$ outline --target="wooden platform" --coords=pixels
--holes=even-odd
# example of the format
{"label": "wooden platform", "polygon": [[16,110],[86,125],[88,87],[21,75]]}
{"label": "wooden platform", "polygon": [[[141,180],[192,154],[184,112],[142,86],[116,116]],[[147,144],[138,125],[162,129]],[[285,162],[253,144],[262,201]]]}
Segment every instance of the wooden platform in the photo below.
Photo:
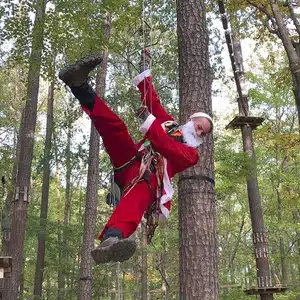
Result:
{"label": "wooden platform", "polygon": [[281,286],[283,287],[273,287],[257,288],[258,287],[254,288],[245,290],[243,291],[248,295],[264,295],[278,293],[282,293],[284,292],[289,288]]}
{"label": "wooden platform", "polygon": [[245,125],[249,125],[252,129],[254,129],[263,123],[264,119],[263,117],[244,116],[237,116],[224,128],[229,129],[238,129]]}

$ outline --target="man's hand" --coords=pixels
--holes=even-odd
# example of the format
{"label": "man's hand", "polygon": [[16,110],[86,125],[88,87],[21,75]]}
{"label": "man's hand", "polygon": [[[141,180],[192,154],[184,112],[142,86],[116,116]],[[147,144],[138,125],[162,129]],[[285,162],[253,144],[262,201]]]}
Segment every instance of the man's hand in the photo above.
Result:
{"label": "man's hand", "polygon": [[137,117],[142,121],[144,122],[150,114],[150,113],[147,107],[145,106],[143,106],[139,108],[136,113],[136,117]]}

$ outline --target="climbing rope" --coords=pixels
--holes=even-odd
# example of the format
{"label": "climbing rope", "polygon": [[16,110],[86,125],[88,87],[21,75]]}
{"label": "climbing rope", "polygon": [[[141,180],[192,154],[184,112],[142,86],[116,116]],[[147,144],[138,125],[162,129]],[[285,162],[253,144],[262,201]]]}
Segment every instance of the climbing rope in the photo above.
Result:
{"label": "climbing rope", "polygon": [[[135,186],[137,184],[142,181],[146,181],[149,186],[150,192],[154,198],[154,200],[145,213],[144,216],[146,220],[146,227],[147,243],[150,243],[155,230],[158,225],[160,210],[160,199],[162,195],[164,167],[163,157],[154,151],[150,143],[149,145],[145,146],[146,152],[142,155],[138,155],[119,168],[114,168],[114,172],[119,172],[128,167],[137,159],[141,159],[141,163],[139,173],[121,192],[122,196],[126,196]],[[145,69],[151,69],[152,65],[152,61],[149,50],[152,45],[152,0],[150,1],[149,20],[149,24],[146,19],[146,9],[145,0],[143,0],[142,7],[142,39],[143,49],[141,53],[142,57],[140,58],[143,65],[142,66],[139,71],[145,71]],[[147,88],[145,79],[144,84],[144,89],[143,104],[149,97],[149,112],[152,113],[152,91]],[[112,174],[111,181],[111,199],[110,203],[115,207],[118,203],[115,202],[116,189],[115,191],[116,185]],[[150,178],[152,172],[155,172],[157,180],[157,189],[155,190],[151,187]],[[147,39],[146,35],[148,31],[149,37],[149,45],[147,45]],[[149,30],[146,32],[146,25]]]}

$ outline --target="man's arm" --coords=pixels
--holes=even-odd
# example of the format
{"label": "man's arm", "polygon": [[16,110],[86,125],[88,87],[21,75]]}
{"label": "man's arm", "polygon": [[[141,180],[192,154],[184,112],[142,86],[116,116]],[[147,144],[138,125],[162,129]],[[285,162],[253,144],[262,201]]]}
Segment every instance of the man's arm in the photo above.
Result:
{"label": "man's arm", "polygon": [[133,85],[138,88],[141,94],[141,101],[143,105],[147,106],[150,112],[157,118],[160,123],[162,123],[169,120],[174,120],[174,119],[171,115],[170,116],[162,105],[158,96],[157,92],[156,92],[152,82],[151,72],[149,68],[148,70],[147,70],[143,72],[133,79]]}
{"label": "man's arm", "polygon": [[140,130],[147,138],[153,146],[154,150],[158,152],[166,158],[171,164],[172,171],[174,174],[182,171],[196,164],[199,158],[198,151],[195,149],[177,141],[171,137],[166,134],[158,120],[153,116],[155,115],[150,114],[142,125],[141,124]]}

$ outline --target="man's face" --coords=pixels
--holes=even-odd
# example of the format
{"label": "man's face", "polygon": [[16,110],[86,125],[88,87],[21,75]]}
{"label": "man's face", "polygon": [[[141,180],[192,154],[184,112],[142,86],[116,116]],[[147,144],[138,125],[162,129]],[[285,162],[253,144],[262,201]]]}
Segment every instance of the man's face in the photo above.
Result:
{"label": "man's face", "polygon": [[211,128],[211,124],[208,119],[207,119],[203,117],[197,117],[199,118],[195,118],[192,120],[194,124],[196,135],[199,137],[203,136],[210,132]]}

